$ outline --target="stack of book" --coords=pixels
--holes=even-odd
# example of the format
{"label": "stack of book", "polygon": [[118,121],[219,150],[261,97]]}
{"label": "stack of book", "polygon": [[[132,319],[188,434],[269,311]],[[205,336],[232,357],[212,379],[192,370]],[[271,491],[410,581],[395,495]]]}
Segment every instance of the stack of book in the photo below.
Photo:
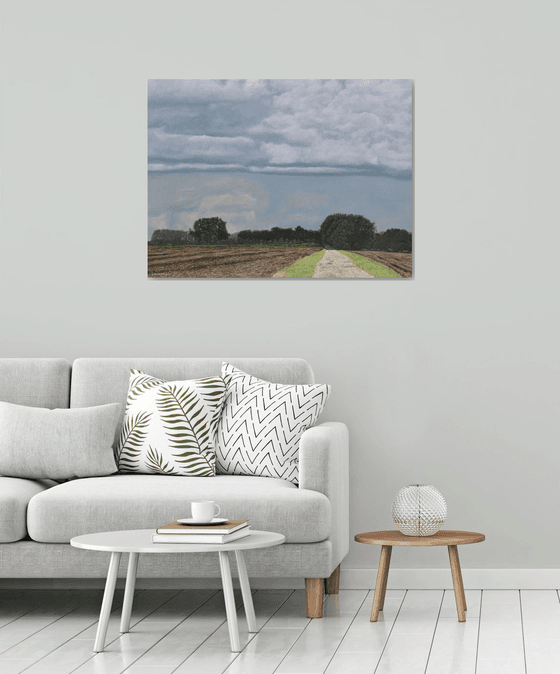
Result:
{"label": "stack of book", "polygon": [[210,526],[202,525],[197,526],[182,524],[176,521],[165,525],[156,529],[156,533],[152,534],[152,542],[157,543],[164,543],[215,544],[228,543],[250,535],[250,528],[247,520],[230,520],[218,525],[214,525]]}

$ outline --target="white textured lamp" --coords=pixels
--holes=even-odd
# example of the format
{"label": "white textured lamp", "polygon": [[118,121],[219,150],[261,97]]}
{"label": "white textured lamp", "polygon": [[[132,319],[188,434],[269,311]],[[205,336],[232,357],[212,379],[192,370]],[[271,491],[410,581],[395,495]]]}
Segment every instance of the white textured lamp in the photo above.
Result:
{"label": "white textured lamp", "polygon": [[445,500],[439,491],[430,485],[409,485],[398,492],[393,503],[392,510],[393,520],[398,530],[403,534],[409,536],[430,536],[436,534],[441,528],[447,516],[447,508]]}

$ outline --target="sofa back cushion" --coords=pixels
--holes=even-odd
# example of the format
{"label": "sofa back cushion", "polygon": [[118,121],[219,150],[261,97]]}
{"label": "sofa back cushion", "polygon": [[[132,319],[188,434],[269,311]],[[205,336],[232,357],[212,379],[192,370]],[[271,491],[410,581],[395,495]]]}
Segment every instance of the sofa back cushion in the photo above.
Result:
{"label": "sofa back cushion", "polygon": [[310,366],[305,360],[292,358],[82,358],[74,361],[72,371],[70,407],[85,407],[117,402],[125,403],[127,398],[129,379],[131,369],[139,370],[149,375],[166,381],[189,380],[215,376],[220,376],[223,360],[256,377],[280,384],[314,384],[314,376]]}
{"label": "sofa back cushion", "polygon": [[67,360],[60,358],[0,358],[0,401],[32,407],[40,407],[52,409],[69,407],[70,389],[70,364]]}

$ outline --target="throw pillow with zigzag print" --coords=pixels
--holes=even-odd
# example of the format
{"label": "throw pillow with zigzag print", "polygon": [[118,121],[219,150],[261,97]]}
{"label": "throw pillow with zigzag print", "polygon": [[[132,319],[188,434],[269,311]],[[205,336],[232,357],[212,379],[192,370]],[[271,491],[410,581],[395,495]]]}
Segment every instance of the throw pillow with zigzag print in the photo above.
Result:
{"label": "throw pillow with zigzag print", "polygon": [[259,379],[240,370],[228,363],[222,363],[222,376],[226,384],[226,393],[224,407],[217,429],[215,441],[217,473],[281,478],[297,484],[299,475],[298,466],[299,441],[304,431],[315,424],[330,394],[330,385],[290,385],[276,384]]}

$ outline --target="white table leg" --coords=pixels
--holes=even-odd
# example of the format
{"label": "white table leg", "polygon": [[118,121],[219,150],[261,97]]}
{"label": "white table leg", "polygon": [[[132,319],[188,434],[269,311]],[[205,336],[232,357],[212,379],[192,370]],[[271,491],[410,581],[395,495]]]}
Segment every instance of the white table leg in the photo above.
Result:
{"label": "white table leg", "polygon": [[124,597],[121,617],[120,632],[125,633],[129,632],[131,612],[133,603],[139,553],[130,552],[129,558],[127,574]]}
{"label": "white table leg", "polygon": [[258,632],[249,580],[243,553],[243,550],[236,550],[235,553],[237,562],[239,578],[246,616],[248,625],[248,630],[250,633],[254,633]]}
{"label": "white table leg", "polygon": [[219,556],[226,612],[229,633],[232,652],[241,652],[240,644],[236,610],[231,573],[229,558],[227,551],[218,551]]}
{"label": "white table leg", "polygon": [[112,552],[101,610],[96,638],[94,646],[94,651],[99,652],[103,651],[105,643],[106,634],[111,610],[118,571],[121,556],[121,552]]}

